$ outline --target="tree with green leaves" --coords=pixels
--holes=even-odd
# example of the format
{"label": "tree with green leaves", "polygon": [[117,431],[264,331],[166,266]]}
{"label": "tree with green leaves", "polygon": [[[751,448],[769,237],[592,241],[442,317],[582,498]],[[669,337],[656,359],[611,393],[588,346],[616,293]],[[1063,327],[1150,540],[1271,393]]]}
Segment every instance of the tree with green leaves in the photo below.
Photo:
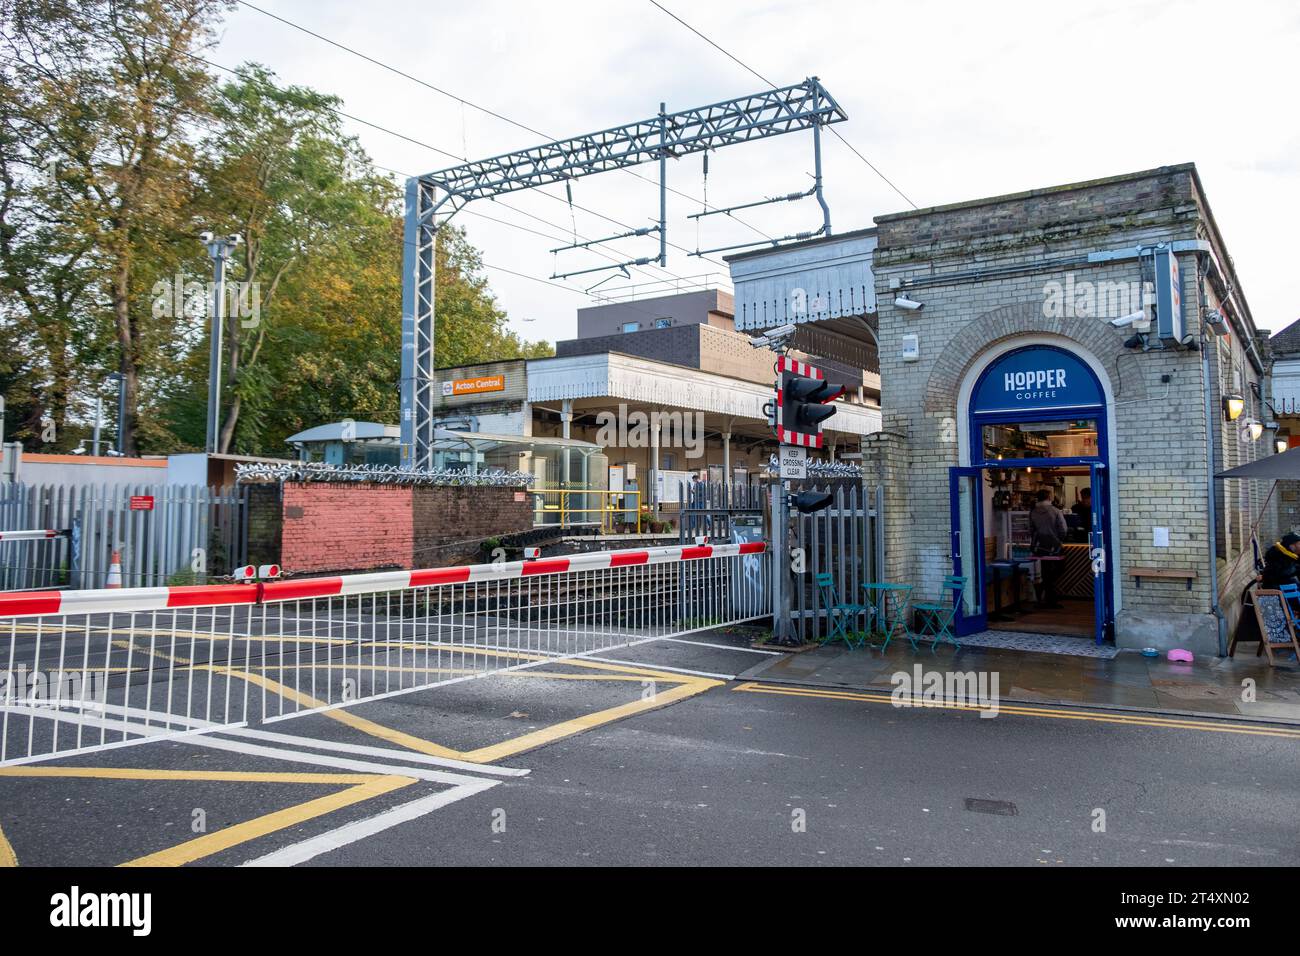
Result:
{"label": "tree with green leaves", "polygon": [[[248,64],[220,83],[206,73],[200,56],[229,0],[89,0],[73,5],[29,0],[0,1],[0,329],[15,345],[0,359],[0,371],[22,439],[41,445],[32,424],[50,416],[67,448],[69,420],[101,389],[109,372],[120,371],[126,383],[125,449],[166,453],[203,447],[206,419],[210,264],[196,236],[202,230],[244,238],[227,273],[232,288],[223,339],[219,450],[280,455],[289,433],[342,417],[398,420],[403,196],[397,184],[380,173],[342,125],[337,98],[280,82],[264,67]],[[525,342],[511,332],[483,274],[482,260],[461,229],[446,227],[438,239],[437,350],[440,366],[551,353],[547,345]]]}
{"label": "tree with green leaves", "polygon": [[42,347],[48,367],[51,411],[60,427],[67,415],[73,381],[86,387],[87,357],[75,352],[89,343],[91,351],[113,347],[126,392],[126,420],[119,423],[125,451],[134,454],[142,377],[163,370],[174,353],[174,330],[154,315],[148,291],[187,254],[180,242],[189,234],[195,185],[195,124],[207,116],[211,81],[194,54],[211,40],[213,25],[229,0],[79,0],[75,5],[25,0],[0,0],[0,47],[6,58],[4,92],[0,110],[4,121],[0,208],[5,222],[0,250],[9,299]]}

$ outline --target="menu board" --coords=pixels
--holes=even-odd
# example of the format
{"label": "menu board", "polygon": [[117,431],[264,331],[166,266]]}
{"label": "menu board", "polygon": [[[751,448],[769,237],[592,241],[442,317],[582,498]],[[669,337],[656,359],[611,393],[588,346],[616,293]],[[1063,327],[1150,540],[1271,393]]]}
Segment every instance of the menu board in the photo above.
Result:
{"label": "menu board", "polygon": [[1284,597],[1279,591],[1257,590],[1254,596],[1254,602],[1262,636],[1268,643],[1289,645],[1293,639]]}

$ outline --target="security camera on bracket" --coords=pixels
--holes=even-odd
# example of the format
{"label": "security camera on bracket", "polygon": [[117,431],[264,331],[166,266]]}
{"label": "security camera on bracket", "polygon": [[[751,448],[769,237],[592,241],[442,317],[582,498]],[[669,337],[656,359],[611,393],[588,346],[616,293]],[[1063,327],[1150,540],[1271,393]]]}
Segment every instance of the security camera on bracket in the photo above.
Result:
{"label": "security camera on bracket", "polygon": [[1151,327],[1151,319],[1146,309],[1140,309],[1123,316],[1108,321],[1111,326],[1118,329],[1127,328],[1132,328],[1135,333],[1125,340],[1124,347],[1132,349],[1140,348],[1144,351],[1151,349],[1147,335]]}
{"label": "security camera on bracket", "polygon": [[766,331],[757,336],[751,337],[749,341],[753,348],[766,348],[778,351],[790,342],[799,329],[796,324],[787,324]]}
{"label": "security camera on bracket", "polygon": [[1134,327],[1135,331],[1142,332],[1149,331],[1151,320],[1145,309],[1140,309],[1136,311],[1115,319],[1109,320],[1111,325],[1116,328]]}

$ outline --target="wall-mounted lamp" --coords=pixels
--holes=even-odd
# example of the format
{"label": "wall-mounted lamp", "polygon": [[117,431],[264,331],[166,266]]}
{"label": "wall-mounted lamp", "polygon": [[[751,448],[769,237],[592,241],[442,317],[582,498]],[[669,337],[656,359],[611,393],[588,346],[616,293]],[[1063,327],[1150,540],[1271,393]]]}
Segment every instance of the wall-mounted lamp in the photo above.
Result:
{"label": "wall-mounted lamp", "polygon": [[1248,419],[1242,422],[1241,433],[1241,441],[1258,441],[1262,435],[1264,430],[1263,423],[1255,419]]}
{"label": "wall-mounted lamp", "polygon": [[1223,408],[1228,421],[1235,421],[1240,417],[1245,408],[1245,400],[1240,394],[1228,394],[1223,397]]}
{"label": "wall-mounted lamp", "polygon": [[1280,437],[1275,441],[1276,452],[1279,454],[1286,452],[1288,449],[1288,439]]}

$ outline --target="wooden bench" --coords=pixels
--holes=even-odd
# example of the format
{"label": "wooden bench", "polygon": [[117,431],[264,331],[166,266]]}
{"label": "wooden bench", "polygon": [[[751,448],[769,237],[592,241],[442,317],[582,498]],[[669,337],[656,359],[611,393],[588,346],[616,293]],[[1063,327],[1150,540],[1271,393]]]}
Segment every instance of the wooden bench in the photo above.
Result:
{"label": "wooden bench", "polygon": [[1140,589],[1143,578],[1175,580],[1185,580],[1187,590],[1191,590],[1193,581],[1197,576],[1194,571],[1187,569],[1180,569],[1145,567],[1138,567],[1130,570],[1130,574],[1135,580],[1136,586]]}

